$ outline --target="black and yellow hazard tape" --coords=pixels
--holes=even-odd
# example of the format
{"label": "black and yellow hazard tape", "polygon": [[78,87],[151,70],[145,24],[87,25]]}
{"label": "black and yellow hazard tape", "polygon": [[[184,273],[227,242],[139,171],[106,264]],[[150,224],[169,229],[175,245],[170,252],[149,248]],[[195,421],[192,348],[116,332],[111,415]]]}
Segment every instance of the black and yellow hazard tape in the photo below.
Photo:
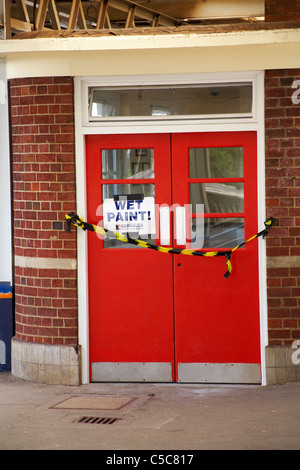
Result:
{"label": "black and yellow hazard tape", "polygon": [[73,212],[65,215],[66,225],[66,232],[70,232],[70,226],[71,224],[84,230],[84,231],[88,230],[100,234],[109,238],[115,238],[123,242],[146,248],[152,249],[163,253],[187,255],[192,256],[215,257],[223,256],[226,258],[227,270],[224,276],[225,280],[229,277],[232,271],[231,258],[233,252],[259,237],[266,237],[275,220],[273,217],[268,218],[264,223],[265,229],[251,237],[234,248],[226,251],[208,251],[208,252],[199,250],[183,249],[171,247],[165,247],[149,243],[140,239],[132,239],[128,233],[126,237],[123,233],[112,232],[100,226],[84,222],[83,219]]}

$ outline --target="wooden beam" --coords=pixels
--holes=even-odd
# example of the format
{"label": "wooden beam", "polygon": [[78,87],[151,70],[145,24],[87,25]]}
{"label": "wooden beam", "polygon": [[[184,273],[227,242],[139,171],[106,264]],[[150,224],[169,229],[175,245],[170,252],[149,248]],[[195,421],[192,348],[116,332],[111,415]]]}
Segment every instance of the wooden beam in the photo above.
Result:
{"label": "wooden beam", "polygon": [[48,9],[49,0],[40,0],[40,1],[36,17],[35,25],[35,29],[39,31],[40,30],[42,30],[44,26],[47,13]]}
{"label": "wooden beam", "polygon": [[108,16],[108,8],[109,0],[101,0],[100,2],[100,6],[98,15],[97,20],[97,24],[96,28],[98,29],[102,29],[105,27],[105,23],[106,19]]}
{"label": "wooden beam", "polygon": [[31,32],[32,30],[32,25],[29,23],[19,20],[15,19],[11,19],[11,29],[14,30],[18,31]]}
{"label": "wooden beam", "polygon": [[11,0],[5,0],[4,5],[4,7],[5,11],[4,10],[5,16],[4,20],[5,34],[5,39],[11,39],[11,15],[10,11],[11,5]]}
{"label": "wooden beam", "polygon": [[72,0],[72,2],[69,19],[68,23],[67,30],[71,30],[76,28],[76,26],[78,18],[79,11],[81,0]]}
{"label": "wooden beam", "polygon": [[48,11],[53,30],[61,30],[61,27],[58,12],[56,6],[55,0],[50,0]]}
{"label": "wooden beam", "polygon": [[153,17],[159,15],[159,24],[163,26],[174,26],[178,23],[177,19],[170,17],[159,12],[146,7],[140,5],[130,0],[110,0],[109,6],[117,10],[122,11],[127,13],[130,6],[135,8],[135,16],[150,22],[150,25],[153,21]]}
{"label": "wooden beam", "polygon": [[108,14],[108,13],[107,11],[106,19],[108,28],[111,29],[111,25],[110,18]]}
{"label": "wooden beam", "polygon": [[159,25],[159,21],[160,15],[158,14],[154,16],[153,17],[153,21],[152,19],[151,27],[157,27]]}
{"label": "wooden beam", "polygon": [[127,20],[126,18],[125,28],[130,28],[134,27],[134,21],[136,9],[138,7],[130,5],[128,11]]}
{"label": "wooden beam", "polygon": [[80,2],[79,10],[78,21],[78,22],[80,29],[87,29],[87,26],[84,11],[81,0]]}
{"label": "wooden beam", "polygon": [[20,18],[21,21],[25,22],[30,23],[30,19],[27,8],[25,0],[16,0],[18,11]]}

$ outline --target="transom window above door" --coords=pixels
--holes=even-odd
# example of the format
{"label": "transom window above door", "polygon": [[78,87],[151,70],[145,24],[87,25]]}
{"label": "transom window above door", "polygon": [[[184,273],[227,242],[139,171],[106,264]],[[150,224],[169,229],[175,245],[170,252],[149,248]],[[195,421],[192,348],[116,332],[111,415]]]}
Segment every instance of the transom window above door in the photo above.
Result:
{"label": "transom window above door", "polygon": [[89,105],[89,122],[97,121],[140,120],[160,120],[186,118],[190,119],[216,117],[252,117],[253,99],[253,84],[250,82],[200,84],[187,85],[118,87],[88,87]]}

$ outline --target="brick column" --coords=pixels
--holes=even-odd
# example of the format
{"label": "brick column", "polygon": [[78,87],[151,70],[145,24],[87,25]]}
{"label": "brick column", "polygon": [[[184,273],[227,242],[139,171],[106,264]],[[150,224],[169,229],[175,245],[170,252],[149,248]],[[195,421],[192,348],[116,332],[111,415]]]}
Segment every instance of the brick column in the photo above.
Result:
{"label": "brick column", "polygon": [[52,383],[79,383],[79,368],[77,310],[76,230],[69,233],[64,232],[64,219],[65,213],[75,208],[75,167],[74,132],[73,80],[69,77],[34,78],[16,79],[10,81],[10,101],[13,177],[14,241],[15,269],[14,277],[15,295],[15,337],[13,341],[14,348],[12,354],[13,363],[12,370],[15,375],[41,382]]}
{"label": "brick column", "polygon": [[269,329],[268,333],[270,349],[269,358],[277,375],[273,380],[283,382],[290,380],[300,380],[300,364],[297,368],[290,359],[294,351],[291,347],[295,341],[300,340],[300,91],[300,68],[290,70],[272,70],[266,71],[265,78],[266,175],[266,196],[267,216],[274,216],[277,220],[277,226],[273,227],[267,239],[267,256],[268,268],[267,273],[268,315]]}
{"label": "brick column", "polygon": [[296,21],[300,20],[300,0],[265,0],[265,15],[266,21],[280,22],[283,21]]}

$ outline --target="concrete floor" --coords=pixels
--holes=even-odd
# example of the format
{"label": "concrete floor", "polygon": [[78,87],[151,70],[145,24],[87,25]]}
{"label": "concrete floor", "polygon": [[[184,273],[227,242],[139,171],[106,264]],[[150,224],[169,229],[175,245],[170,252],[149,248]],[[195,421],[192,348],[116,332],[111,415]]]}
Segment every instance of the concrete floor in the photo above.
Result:
{"label": "concrete floor", "polygon": [[[10,373],[0,372],[0,450],[7,450],[152,450],[296,450],[300,450],[300,382],[269,386],[225,385],[137,384],[91,384],[74,387],[29,383],[14,377]],[[78,423],[81,417],[120,418],[113,423]]]}

